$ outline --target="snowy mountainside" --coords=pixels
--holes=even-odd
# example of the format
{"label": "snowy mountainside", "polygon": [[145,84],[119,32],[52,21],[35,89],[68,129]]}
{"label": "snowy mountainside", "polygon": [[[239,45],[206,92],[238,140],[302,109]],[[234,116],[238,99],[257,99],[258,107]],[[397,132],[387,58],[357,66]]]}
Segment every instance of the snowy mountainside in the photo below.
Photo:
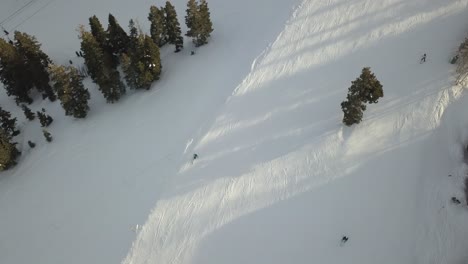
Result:
{"label": "snowy mountainside", "polygon": [[[453,67],[447,62],[466,33],[467,0],[438,1],[434,0],[337,0],[233,1],[209,0],[215,31],[210,44],[197,50],[196,56],[189,56],[193,46],[187,41],[183,52],[174,55],[171,46],[162,50],[163,74],[149,92],[132,92],[115,105],[108,105],[90,81],[85,84],[92,92],[91,112],[87,119],[78,121],[65,117],[59,103],[37,102],[32,107],[35,111],[45,106],[55,119],[50,129],[54,137],[52,145],[43,142],[38,123],[27,123],[9,98],[2,96],[1,105],[16,111],[22,125],[21,145],[31,138],[40,143],[34,150],[24,150],[19,166],[0,176],[0,263],[7,263],[193,263],[355,263],[462,263],[467,260],[467,210],[448,203],[452,195],[462,197],[461,184],[465,171],[461,146],[466,143],[466,119],[462,109],[467,100],[462,87],[452,86]],[[130,18],[138,19],[143,30],[148,31],[147,14],[151,4],[161,5],[163,1],[73,1],[36,0],[4,26],[9,30],[47,4],[17,29],[36,35],[54,61],[65,64],[80,47],[75,29],[95,13],[105,25],[110,11],[124,27]],[[348,128],[341,124],[340,102],[345,99],[347,88],[364,66],[370,66],[384,86],[385,97],[367,108],[362,124]],[[5,18],[30,1],[5,0],[0,15]],[[182,25],[186,1],[174,0],[180,20]],[[428,62],[419,65],[419,58],[424,53],[428,53]],[[340,237],[350,236],[350,241],[340,248]],[[192,164],[193,152],[200,156]]]}

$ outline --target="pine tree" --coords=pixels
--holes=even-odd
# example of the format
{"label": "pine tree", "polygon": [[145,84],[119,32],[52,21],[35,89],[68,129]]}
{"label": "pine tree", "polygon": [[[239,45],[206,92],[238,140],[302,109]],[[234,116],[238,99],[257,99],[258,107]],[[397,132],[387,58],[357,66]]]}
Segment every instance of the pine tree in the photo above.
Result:
{"label": "pine tree", "polygon": [[196,40],[196,46],[201,46],[207,44],[213,30],[212,23],[210,18],[210,14],[207,1],[205,0],[201,0],[201,2],[198,8],[199,29],[199,33]]}
{"label": "pine tree", "polygon": [[23,104],[22,103],[21,107],[25,115],[28,120],[33,121],[35,118],[35,116],[34,112],[30,111],[32,110],[25,105]]}
{"label": "pine tree", "polygon": [[33,86],[32,79],[28,75],[26,68],[23,63],[23,60],[13,44],[7,42],[3,39],[0,38],[0,79],[4,85],[5,90],[6,88],[7,95],[14,96],[17,103],[21,103],[21,102],[29,104],[33,102],[32,98],[28,95]]}
{"label": "pine tree", "polygon": [[90,95],[87,89],[85,89],[82,83],[83,78],[80,75],[77,69],[73,67],[69,67],[50,65],[51,78],[54,83],[54,87],[57,92],[59,98],[67,116],[73,116],[76,118],[85,118],[89,109],[88,102]]}
{"label": "pine tree", "polygon": [[108,37],[101,23],[98,18],[95,15],[89,18],[89,24],[91,29],[91,33],[92,35],[99,44],[102,49],[107,50],[108,50]]}
{"label": "pine tree", "polygon": [[199,31],[198,20],[199,22],[198,15],[198,5],[196,1],[197,0],[189,0],[187,3],[187,7],[186,11],[185,22],[187,26],[188,30],[186,34],[185,35],[193,38],[197,37]]}
{"label": "pine tree", "polygon": [[47,142],[52,142],[53,139],[52,136],[47,130],[43,129],[43,134]]}
{"label": "pine tree", "polygon": [[110,51],[111,49],[112,54],[117,55],[119,55],[127,51],[128,48],[130,43],[129,42],[129,38],[127,34],[121,27],[118,23],[115,18],[112,14],[109,14],[109,23],[107,31],[109,42],[108,40]]}
{"label": "pine tree", "polygon": [[17,50],[21,57],[25,60],[23,64],[28,72],[29,76],[37,90],[43,94],[43,98],[47,98],[51,101],[55,101],[56,97],[51,86],[49,84],[50,79],[47,70],[48,65],[51,61],[47,55],[40,49],[40,45],[34,37],[27,34],[15,31],[14,35],[15,39],[15,46]]}
{"label": "pine tree", "polygon": [[183,47],[183,37],[181,36],[181,32],[180,25],[177,18],[177,14],[173,5],[168,1],[167,0],[165,7],[165,13],[168,38],[168,42],[175,45],[175,52],[179,52]]}
{"label": "pine tree", "polygon": [[44,108],[42,108],[42,112],[38,111],[37,114],[38,117],[41,125],[41,127],[47,127],[53,122],[53,118],[49,115],[46,112]]}
{"label": "pine tree", "polygon": [[12,118],[10,112],[3,110],[0,106],[0,118],[1,128],[6,135],[10,138],[12,138],[20,133],[20,131],[16,128],[16,124],[17,118]]}
{"label": "pine tree", "polygon": [[6,170],[10,168],[15,165],[16,165],[16,161],[17,157],[21,154],[16,147],[16,143],[11,142],[11,139],[6,132],[2,129],[0,129],[0,169],[1,171]]}
{"label": "pine tree", "polygon": [[161,47],[165,44],[166,44],[167,40],[166,24],[165,13],[163,9],[159,9],[159,8],[155,6],[151,6],[150,8],[150,12],[148,18],[151,24],[150,29],[150,33],[152,40],[153,38],[154,43]]}
{"label": "pine tree", "polygon": [[371,103],[377,103],[379,98],[383,97],[384,95],[383,91],[383,87],[372,72],[369,67],[364,67],[362,71],[361,75],[354,81],[349,89],[350,93],[359,97],[362,102],[373,104]]}
{"label": "pine tree", "polygon": [[154,81],[158,80],[161,72],[161,65],[159,48],[152,40],[149,36],[145,36],[141,38],[142,44],[143,56],[139,62],[138,66],[139,70],[138,79],[138,87],[148,90],[151,86]]}
{"label": "pine tree", "polygon": [[122,95],[125,94],[125,85],[120,81],[120,77],[119,73],[112,62],[112,56],[103,50],[91,33],[87,32],[82,25],[80,29],[81,48],[83,52],[83,56],[90,75],[94,82],[98,84],[100,92],[102,92],[108,103],[113,103],[119,100]]}
{"label": "pine tree", "polygon": [[130,31],[129,38],[129,50],[126,52],[129,53],[135,51],[137,45],[138,39],[138,29],[137,29],[133,20],[132,18],[129,22],[129,33]]}
{"label": "pine tree", "polygon": [[345,125],[349,126],[360,123],[362,121],[363,113],[366,109],[366,105],[362,102],[358,96],[354,96],[349,94],[348,93],[347,100],[342,102],[341,105],[343,113],[344,113],[343,122]]}

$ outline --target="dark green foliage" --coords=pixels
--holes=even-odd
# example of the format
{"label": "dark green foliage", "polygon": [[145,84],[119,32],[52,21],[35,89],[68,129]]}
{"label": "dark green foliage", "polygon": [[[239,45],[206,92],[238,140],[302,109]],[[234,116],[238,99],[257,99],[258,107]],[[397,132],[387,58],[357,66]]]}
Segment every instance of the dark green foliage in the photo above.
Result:
{"label": "dark green foliage", "polygon": [[17,103],[23,102],[29,104],[33,102],[32,98],[29,96],[29,92],[33,87],[32,80],[28,77],[28,73],[24,64],[21,56],[13,45],[0,38],[0,79],[4,85],[5,90],[6,88],[7,95],[14,96]]}
{"label": "dark green foliage", "polygon": [[196,46],[201,46],[207,44],[212,32],[213,32],[213,28],[210,16],[210,14],[207,1],[205,0],[201,0],[201,2],[198,8],[198,17],[199,21],[198,23],[199,27],[199,31],[195,42]]}
{"label": "dark green foliage", "polygon": [[161,65],[159,49],[150,36],[140,35],[137,40],[137,48],[131,52],[129,57],[125,53],[121,58],[122,66],[128,86],[133,89],[149,89],[154,81],[159,79],[161,71]]}
{"label": "dark green foliage", "polygon": [[42,112],[38,111],[37,114],[38,117],[41,125],[41,127],[47,127],[53,122],[53,118],[49,115],[47,115],[45,110],[46,109],[42,108]]}
{"label": "dark green foliage", "polygon": [[192,37],[193,41],[197,47],[207,44],[213,30],[212,23],[210,17],[210,13],[208,5],[206,0],[201,0],[200,5],[194,0],[189,0],[187,4],[186,14],[185,20],[188,30],[186,36]]}
{"label": "dark green foliage", "polygon": [[165,9],[166,26],[167,30],[168,38],[168,42],[175,45],[175,52],[179,52],[183,47],[183,38],[181,35],[181,31],[180,26],[174,6],[168,1],[167,1],[164,9]]}
{"label": "dark green foliage", "polygon": [[32,112],[30,108],[23,104],[22,106],[21,104],[21,107],[27,119],[31,121],[35,119],[35,115],[34,112]]}
{"label": "dark green foliage", "polygon": [[107,31],[108,37],[108,45],[110,50],[112,54],[117,55],[119,55],[127,51],[127,50],[129,46],[130,42],[129,38],[127,34],[121,27],[118,23],[115,18],[112,14],[109,14],[109,23]]}
{"label": "dark green foliage", "polygon": [[196,0],[189,0],[187,3],[187,7],[186,11],[185,22],[187,26],[188,30],[186,34],[186,36],[194,38],[197,37],[199,31],[198,20],[199,22],[198,15],[198,6]]}
{"label": "dark green foliage", "polygon": [[383,91],[383,87],[372,72],[369,67],[364,67],[361,74],[354,82],[353,80],[351,87],[349,88],[349,92],[354,95],[358,96],[362,102],[367,103],[377,103],[379,98],[383,97],[384,95]]}
{"label": "dark green foliage", "polygon": [[35,148],[36,144],[33,142],[28,140],[28,144],[30,148]]}
{"label": "dark green foliage", "polygon": [[17,157],[21,154],[16,147],[17,143],[15,143],[11,142],[11,139],[6,132],[2,129],[0,129],[0,171],[6,170],[10,168],[15,165],[16,165],[16,161]]}
{"label": "dark green foliage", "polygon": [[1,128],[2,130],[10,139],[19,134],[20,132],[16,127],[16,123],[17,119],[11,117],[11,113],[7,111],[3,110],[0,106],[0,118]]}
{"label": "dark green foliage", "polygon": [[379,98],[383,97],[383,88],[379,81],[376,79],[375,75],[371,72],[369,67],[364,67],[361,74],[355,81],[352,81],[352,85],[348,90],[347,100],[341,103],[341,106],[344,114],[343,121],[345,125],[349,126],[360,123],[363,117],[363,113],[366,109],[365,103],[377,103]]}
{"label": "dark green foliage", "polygon": [[129,38],[129,46],[128,53],[129,53],[135,50],[137,45],[138,39],[138,30],[135,26],[133,19],[132,18],[129,22],[129,33],[130,31]]}
{"label": "dark green foliage", "polygon": [[151,24],[150,29],[150,33],[151,37],[155,44],[156,44],[160,47],[161,47],[167,43],[167,29],[164,8],[159,8],[155,6],[151,6],[150,8],[150,12],[148,18]]}
{"label": "dark green foliage", "polygon": [[90,99],[90,95],[87,89],[85,89],[82,83],[83,78],[80,75],[77,69],[73,67],[69,67],[50,65],[51,78],[54,83],[54,87],[57,93],[62,106],[64,108],[66,116],[72,116],[76,118],[85,118],[89,110],[88,101]]}
{"label": "dark green foliage", "polygon": [[89,24],[91,29],[91,33],[92,35],[99,44],[102,49],[107,50],[108,48],[108,37],[101,23],[98,18],[95,15],[89,18]]}
{"label": "dark green foliage", "polygon": [[52,136],[47,130],[43,129],[43,134],[47,142],[52,142],[53,139]]}
{"label": "dark green foliage", "polygon": [[366,109],[366,105],[359,99],[359,97],[348,94],[347,99],[347,100],[342,102],[341,105],[343,113],[344,113],[343,122],[345,125],[349,126],[360,123],[362,121],[363,113]]}
{"label": "dark green foliage", "polygon": [[27,34],[15,31],[14,35],[15,39],[15,46],[22,59],[24,60],[23,64],[24,68],[36,89],[43,94],[43,98],[47,98],[51,101],[56,101],[56,96],[53,91],[51,86],[49,84],[50,79],[48,73],[47,68],[50,62],[51,62],[48,56],[40,49],[40,45],[34,37]]}
{"label": "dark green foliage", "polygon": [[85,61],[85,65],[87,66],[89,74],[95,83],[97,83],[101,92],[102,92],[108,103],[113,103],[119,100],[122,95],[125,94],[125,86],[120,80],[120,75],[115,66],[112,55],[111,55],[101,48],[93,35],[85,30],[81,25],[80,30],[81,47]]}

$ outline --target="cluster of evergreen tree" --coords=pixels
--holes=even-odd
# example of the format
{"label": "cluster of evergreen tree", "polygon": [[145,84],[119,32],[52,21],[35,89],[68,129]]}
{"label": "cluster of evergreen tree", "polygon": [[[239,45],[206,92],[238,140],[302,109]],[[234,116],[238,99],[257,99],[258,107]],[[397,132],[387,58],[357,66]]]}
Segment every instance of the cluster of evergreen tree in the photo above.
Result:
{"label": "cluster of evergreen tree", "polygon": [[150,34],[151,38],[155,44],[161,47],[168,43],[175,45],[175,52],[181,51],[183,47],[183,39],[180,26],[175,8],[168,0],[164,7],[159,8],[155,6],[150,6],[150,12],[148,16],[148,20],[150,21]]}
{"label": "cluster of evergreen tree", "polygon": [[187,4],[186,14],[185,18],[185,22],[188,28],[186,36],[191,37],[194,43],[197,47],[207,44],[211,34],[213,31],[213,26],[211,20],[207,0],[202,0],[198,4],[196,0],[189,0]]}
{"label": "cluster of evergreen tree", "polygon": [[363,68],[360,76],[354,81],[353,80],[350,88],[349,86],[348,92],[347,99],[341,103],[342,110],[344,114],[343,121],[345,125],[349,126],[360,123],[362,121],[363,113],[366,109],[365,102],[370,104],[378,102],[378,99],[384,96],[383,87],[372,72],[369,67]]}
{"label": "cluster of evergreen tree", "polygon": [[33,88],[42,93],[43,98],[47,98],[51,101],[55,101],[56,97],[49,83],[50,80],[47,68],[51,62],[48,56],[41,50],[41,46],[35,37],[16,31],[14,34],[14,41],[8,42],[0,38],[0,79],[3,83],[8,95],[14,96],[17,103],[26,103],[30,104],[34,100],[30,97],[30,93]]}
{"label": "cluster of evergreen tree", "polygon": [[[160,53],[158,44],[162,44],[159,40],[157,45],[153,38],[142,33],[135,27],[135,23],[131,19],[129,24],[130,36],[124,31],[118,23],[113,15],[109,13],[109,24],[106,32],[96,16],[89,18],[91,32],[86,31],[84,26],[80,26],[81,52],[88,70],[89,75],[98,86],[109,104],[118,101],[126,91],[125,86],[121,80],[118,68],[121,65],[127,85],[132,89],[149,89],[152,83],[160,78],[161,68]],[[160,29],[151,28],[153,33],[162,39],[166,39],[162,32],[156,33]],[[160,9],[154,10],[156,16],[160,16]]]}

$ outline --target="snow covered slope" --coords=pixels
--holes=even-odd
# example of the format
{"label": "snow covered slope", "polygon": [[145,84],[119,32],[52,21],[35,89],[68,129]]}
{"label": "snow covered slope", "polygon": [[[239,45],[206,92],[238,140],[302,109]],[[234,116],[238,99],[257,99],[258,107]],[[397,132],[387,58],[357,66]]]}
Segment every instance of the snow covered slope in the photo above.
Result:
{"label": "snow covered slope", "polygon": [[[33,151],[25,150],[20,165],[0,178],[0,263],[127,263],[344,263],[459,263],[467,259],[468,231],[467,210],[449,204],[450,196],[461,196],[460,184],[465,173],[461,145],[466,142],[464,106],[468,100],[461,87],[451,86],[452,67],[447,62],[466,32],[467,0],[380,0],[332,0],[232,1],[210,0],[215,30],[211,43],[190,57],[190,45],[180,54],[172,54],[172,48],[163,50],[163,77],[149,92],[136,92],[115,105],[105,105],[100,95],[94,91],[91,114],[86,120],[76,121],[64,117],[59,105],[37,102],[33,108],[46,107],[56,120],[50,129],[56,140],[51,144],[40,143]],[[36,35],[54,60],[65,63],[80,46],[73,29],[94,13],[104,21],[108,12],[113,13],[123,26],[129,18],[139,18],[143,29],[148,28],[145,18],[152,1],[52,1],[19,28]],[[348,128],[342,126],[340,103],[346,96],[347,88],[365,66],[370,66],[384,86],[385,97],[368,108],[360,125]],[[22,143],[31,138],[42,143],[38,125],[23,122]],[[0,15],[6,17],[29,1],[5,0]],[[186,1],[174,0],[181,22]],[[16,19],[20,22],[38,8],[20,13]],[[419,65],[419,56],[426,52],[429,62]],[[342,248],[339,243],[343,234],[351,238]],[[3,97],[0,102],[12,110],[11,100]],[[136,236],[131,230],[135,225],[145,223]],[[29,7],[47,5],[47,0],[37,0]],[[191,165],[192,153],[199,153],[199,158]]]}
{"label": "snow covered slope", "polygon": [[[332,263],[459,263],[460,253],[449,247],[459,236],[446,237],[437,230],[449,224],[445,217],[441,225],[433,224],[438,213],[447,215],[452,209],[467,214],[449,206],[448,201],[452,193],[437,193],[438,187],[426,188],[433,175],[445,179],[453,171],[432,159],[453,152],[454,145],[435,144],[432,131],[439,126],[446,107],[463,93],[461,87],[451,87],[448,58],[465,32],[466,1],[362,1],[304,1],[290,19],[281,34],[256,62],[252,70],[218,113],[211,125],[194,140],[192,151],[201,157],[193,165],[185,164],[153,211],[124,263],[308,263],[313,262]],[[377,105],[369,107],[362,124],[351,128],[342,127],[339,104],[345,97],[346,89],[363,66],[371,66],[384,85],[385,97]],[[342,235],[349,235],[350,241],[342,249],[338,245]],[[429,61],[421,66],[417,58],[425,52],[429,54]]]}

